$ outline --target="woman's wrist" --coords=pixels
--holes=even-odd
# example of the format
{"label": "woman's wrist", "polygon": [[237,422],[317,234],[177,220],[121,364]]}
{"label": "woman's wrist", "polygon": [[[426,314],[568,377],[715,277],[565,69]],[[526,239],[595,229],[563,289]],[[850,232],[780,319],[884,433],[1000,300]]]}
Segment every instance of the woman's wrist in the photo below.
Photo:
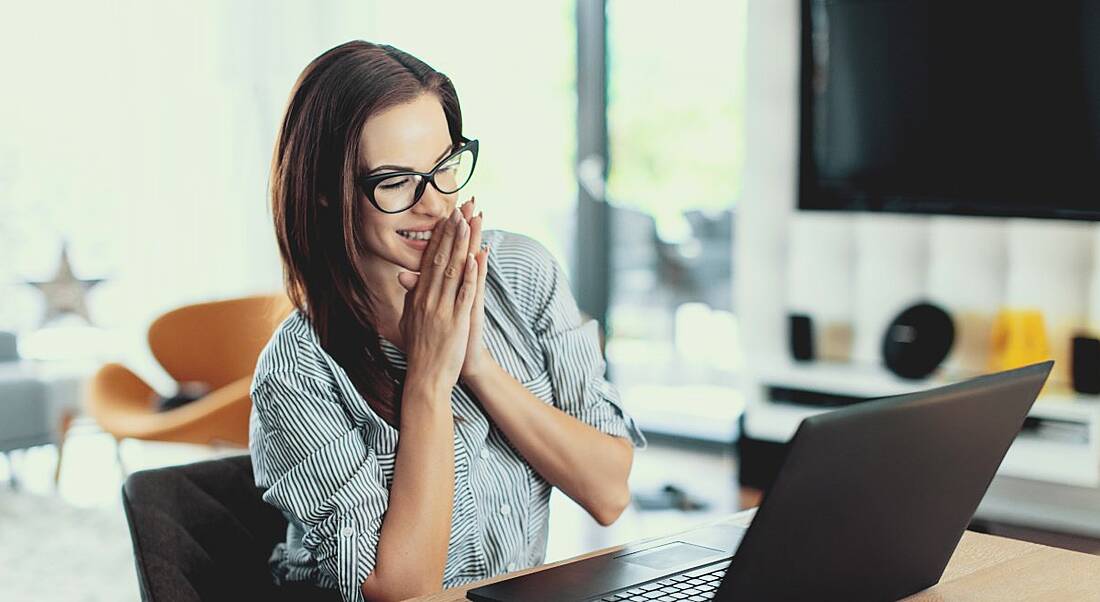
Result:
{"label": "woman's wrist", "polygon": [[449,406],[451,392],[455,383],[455,379],[451,379],[428,370],[420,370],[410,366],[407,372],[403,393],[403,399],[411,399],[435,402]]}
{"label": "woman's wrist", "polygon": [[476,354],[466,360],[460,373],[460,378],[463,383],[471,386],[475,381],[483,379],[489,372],[495,363],[495,359],[488,350],[486,346],[482,345]]}
{"label": "woman's wrist", "polygon": [[486,350],[483,355],[483,359],[465,373],[461,375],[461,382],[477,394],[481,388],[487,386],[494,376],[495,372],[499,367],[492,355]]}

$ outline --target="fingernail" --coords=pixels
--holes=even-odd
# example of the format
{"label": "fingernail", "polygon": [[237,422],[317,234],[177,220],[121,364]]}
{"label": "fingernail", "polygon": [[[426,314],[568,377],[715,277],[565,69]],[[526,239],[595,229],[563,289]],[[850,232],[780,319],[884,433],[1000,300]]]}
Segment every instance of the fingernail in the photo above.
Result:
{"label": "fingernail", "polygon": [[452,223],[456,223],[460,221],[461,217],[461,213],[459,209],[455,208],[450,217]]}

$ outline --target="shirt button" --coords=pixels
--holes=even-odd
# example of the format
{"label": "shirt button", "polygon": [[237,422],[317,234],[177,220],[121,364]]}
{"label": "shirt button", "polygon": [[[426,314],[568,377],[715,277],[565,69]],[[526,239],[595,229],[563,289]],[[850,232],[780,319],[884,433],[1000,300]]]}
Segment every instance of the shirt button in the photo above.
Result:
{"label": "shirt button", "polygon": [[349,526],[344,526],[341,531],[341,535],[344,537],[352,537],[354,534],[354,529]]}
{"label": "shirt button", "polygon": [[518,568],[517,567],[516,563],[509,563],[506,568],[509,572],[514,571]]}
{"label": "shirt button", "polygon": [[511,511],[510,505],[506,504],[500,507],[500,513],[505,516],[506,516],[510,515]]}
{"label": "shirt button", "polygon": [[489,458],[490,453],[488,449],[483,447],[479,452],[480,458],[484,460]]}

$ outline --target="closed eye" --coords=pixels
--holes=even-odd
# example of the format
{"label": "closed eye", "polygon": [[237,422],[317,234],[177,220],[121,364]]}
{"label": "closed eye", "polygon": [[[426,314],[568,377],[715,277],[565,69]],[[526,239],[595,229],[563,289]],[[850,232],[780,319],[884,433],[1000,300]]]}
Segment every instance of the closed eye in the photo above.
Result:
{"label": "closed eye", "polygon": [[385,180],[377,187],[387,190],[391,190],[399,188],[407,184],[411,179],[407,177],[394,178]]}

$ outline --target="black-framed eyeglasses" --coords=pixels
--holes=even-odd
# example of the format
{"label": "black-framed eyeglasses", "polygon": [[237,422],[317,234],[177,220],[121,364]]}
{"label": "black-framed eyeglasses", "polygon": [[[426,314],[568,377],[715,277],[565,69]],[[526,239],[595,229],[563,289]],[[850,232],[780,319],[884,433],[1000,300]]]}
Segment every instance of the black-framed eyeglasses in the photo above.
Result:
{"label": "black-framed eyeglasses", "polygon": [[429,183],[441,193],[448,194],[456,192],[467,184],[471,178],[477,160],[478,148],[478,139],[471,140],[463,137],[461,146],[441,161],[430,171],[425,173],[410,171],[389,172],[357,178],[356,182],[360,190],[376,208],[385,213],[399,213],[412,207],[420,200]]}

